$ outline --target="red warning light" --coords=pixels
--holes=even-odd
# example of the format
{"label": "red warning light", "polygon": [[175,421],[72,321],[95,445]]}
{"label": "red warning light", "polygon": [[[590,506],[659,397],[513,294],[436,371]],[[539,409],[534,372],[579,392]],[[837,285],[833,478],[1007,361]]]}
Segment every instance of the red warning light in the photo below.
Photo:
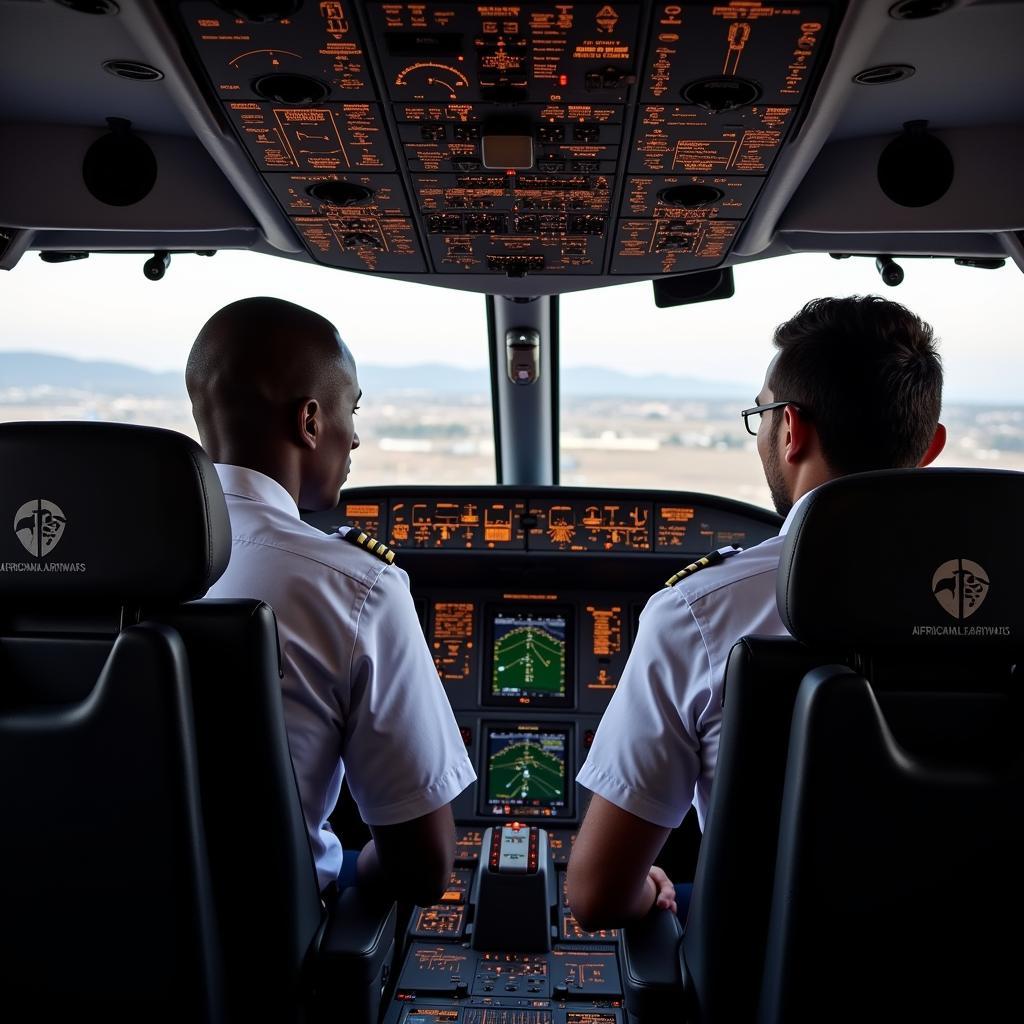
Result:
{"label": "red warning light", "polygon": [[568,84],[568,76],[565,74],[561,74],[559,77],[559,83],[560,87],[566,87]]}

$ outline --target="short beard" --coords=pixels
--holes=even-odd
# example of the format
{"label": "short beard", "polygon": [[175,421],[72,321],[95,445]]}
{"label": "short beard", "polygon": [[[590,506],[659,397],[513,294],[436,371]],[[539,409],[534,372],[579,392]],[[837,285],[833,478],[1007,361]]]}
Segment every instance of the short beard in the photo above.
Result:
{"label": "short beard", "polygon": [[785,518],[791,510],[794,503],[787,491],[785,479],[783,474],[777,445],[779,429],[781,425],[781,417],[775,416],[773,421],[768,454],[765,465],[765,473],[766,479],[774,506],[779,515]]}

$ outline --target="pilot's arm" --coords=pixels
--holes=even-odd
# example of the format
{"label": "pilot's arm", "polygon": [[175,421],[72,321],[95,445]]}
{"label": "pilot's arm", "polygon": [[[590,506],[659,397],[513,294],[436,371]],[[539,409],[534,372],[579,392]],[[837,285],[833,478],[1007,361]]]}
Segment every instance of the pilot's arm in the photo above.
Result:
{"label": "pilot's arm", "polygon": [[358,858],[359,885],[377,888],[395,898],[425,906],[437,902],[448,880],[454,858],[454,825],[449,803],[476,777],[418,621],[405,572],[389,565],[371,589],[359,613],[357,636],[352,656],[351,701],[344,727],[343,756],[351,793],[374,838]]}
{"label": "pilot's arm", "polygon": [[664,871],[652,866],[671,830],[650,823],[622,809],[595,793],[590,803],[585,819],[573,848],[568,868],[568,898],[575,917],[582,928],[589,931],[620,926],[646,915],[655,904],[664,909],[676,910],[674,887]]}
{"label": "pilot's arm", "polygon": [[681,590],[667,588],[652,597],[641,616],[637,638],[616,691],[604,715],[578,781],[594,794],[568,865],[568,899],[578,922],[587,930],[622,925],[647,913],[655,903],[674,910],[674,889],[662,870],[651,867],[671,830],[679,825],[693,802],[696,783],[716,752],[721,713],[712,700],[712,663],[700,628]]}

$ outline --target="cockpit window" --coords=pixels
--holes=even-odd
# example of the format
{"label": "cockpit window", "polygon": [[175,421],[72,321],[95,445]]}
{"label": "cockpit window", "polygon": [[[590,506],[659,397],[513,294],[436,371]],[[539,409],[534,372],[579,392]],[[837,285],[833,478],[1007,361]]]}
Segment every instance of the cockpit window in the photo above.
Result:
{"label": "cockpit window", "polygon": [[12,272],[0,274],[0,305],[5,311],[0,333],[0,419],[99,419],[166,427],[197,436],[182,379],[190,345],[205,320],[222,305],[249,295],[273,295],[305,305],[331,319],[355,354],[363,396],[356,422],[362,445],[354,455],[350,485],[496,482],[484,302],[483,296],[330,270],[248,252],[221,252],[214,256],[174,255],[162,281],[147,281],[142,268],[148,254],[93,255],[86,259],[51,266],[28,254]]}
{"label": "cockpit window", "polygon": [[943,418],[949,433],[947,448],[935,465],[1024,469],[1024,353],[1019,344],[1019,324],[1024,321],[1024,294],[1018,269],[986,270],[957,266],[950,259],[897,259],[906,276],[898,288],[884,286],[872,258],[832,259],[824,255],[798,255],[739,266],[735,270],[735,298],[667,309],[656,308],[650,284],[631,284],[561,297],[561,482],[565,484],[680,488],[724,495],[770,507],[770,497],[752,437],[746,433],[739,413],[762,388],[774,328],[797,312],[807,300],[820,296],[876,293],[903,304],[934,326],[945,371]]}

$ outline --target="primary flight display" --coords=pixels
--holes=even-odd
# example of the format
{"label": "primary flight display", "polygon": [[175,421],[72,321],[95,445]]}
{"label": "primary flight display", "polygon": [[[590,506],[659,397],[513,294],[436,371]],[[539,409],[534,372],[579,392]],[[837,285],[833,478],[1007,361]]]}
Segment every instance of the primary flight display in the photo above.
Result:
{"label": "primary flight display", "polygon": [[567,684],[568,677],[570,608],[560,606],[541,609],[507,607],[492,609],[490,620],[490,688],[485,697],[488,703],[507,704],[536,704],[550,706],[562,706],[570,699]]}

